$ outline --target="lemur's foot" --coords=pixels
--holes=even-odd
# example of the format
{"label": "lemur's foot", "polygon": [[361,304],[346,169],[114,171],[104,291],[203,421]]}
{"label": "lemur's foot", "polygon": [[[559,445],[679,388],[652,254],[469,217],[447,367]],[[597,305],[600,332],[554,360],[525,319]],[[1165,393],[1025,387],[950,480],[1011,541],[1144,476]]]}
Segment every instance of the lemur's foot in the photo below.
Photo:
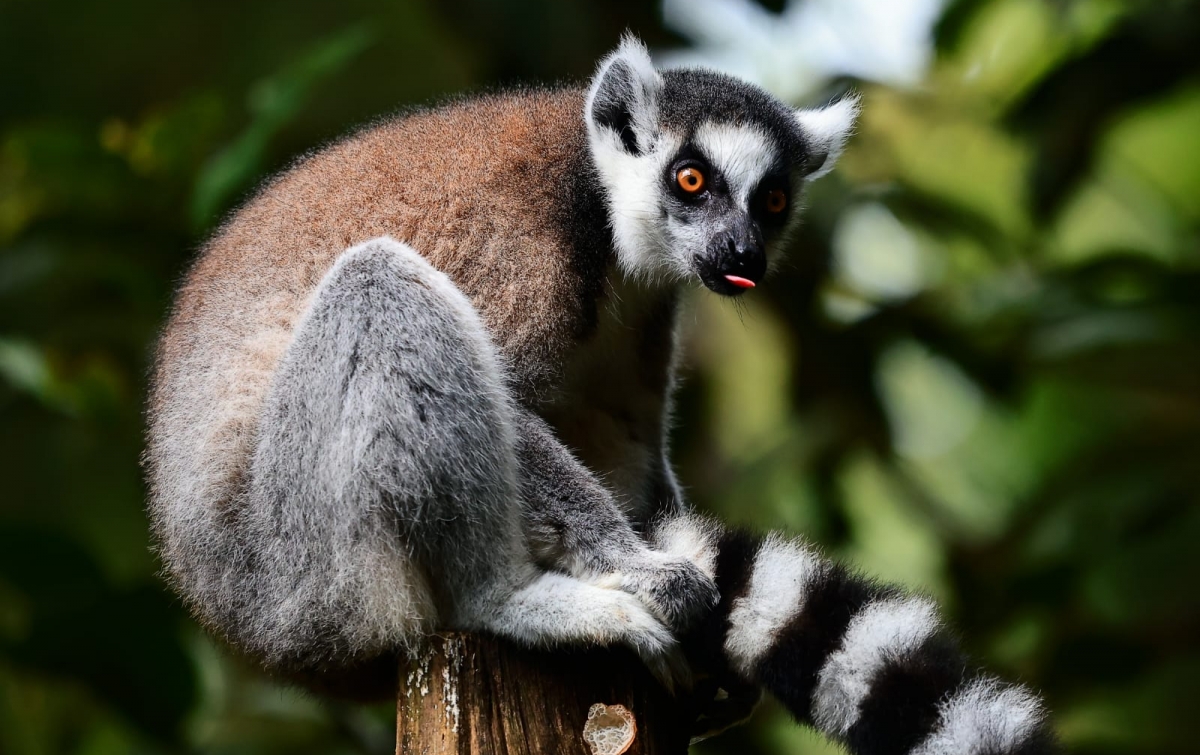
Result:
{"label": "lemur's foot", "polygon": [[692,673],[679,644],[671,630],[649,611],[638,597],[621,591],[614,591],[611,599],[613,603],[613,613],[620,625],[620,641],[633,650],[659,682],[673,694],[678,690],[690,690],[692,686]]}
{"label": "lemur's foot", "polygon": [[641,599],[657,616],[677,633],[682,633],[695,624],[717,605],[719,598],[717,584],[691,561],[683,557],[649,550],[646,557],[620,571],[620,587]]}
{"label": "lemur's foot", "polygon": [[762,691],[757,685],[744,682],[732,677],[710,677],[698,678],[690,695],[690,702],[695,709],[696,719],[693,725],[691,743],[695,743],[716,735],[747,720],[751,716],[762,697]]}

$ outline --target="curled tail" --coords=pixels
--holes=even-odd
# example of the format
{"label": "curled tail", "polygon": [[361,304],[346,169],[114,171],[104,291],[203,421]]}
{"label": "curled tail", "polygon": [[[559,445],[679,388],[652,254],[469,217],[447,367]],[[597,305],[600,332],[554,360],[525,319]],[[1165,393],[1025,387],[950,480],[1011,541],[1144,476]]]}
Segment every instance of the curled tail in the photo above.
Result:
{"label": "curled tail", "polygon": [[715,577],[722,597],[719,606],[689,642],[701,658],[743,683],[754,683],[780,700],[795,718],[839,742],[856,755],[1033,755],[1057,751],[1040,698],[1031,691],[973,670],[929,599],[868,580],[829,560],[804,543],[774,535],[760,537],[690,516],[665,524],[655,536],[665,550],[688,554]]}

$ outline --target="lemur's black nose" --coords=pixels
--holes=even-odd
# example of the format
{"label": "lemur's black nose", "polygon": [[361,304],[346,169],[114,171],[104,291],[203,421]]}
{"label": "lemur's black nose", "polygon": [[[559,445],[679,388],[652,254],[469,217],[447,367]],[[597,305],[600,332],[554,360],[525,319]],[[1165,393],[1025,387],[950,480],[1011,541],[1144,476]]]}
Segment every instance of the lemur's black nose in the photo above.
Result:
{"label": "lemur's black nose", "polygon": [[715,235],[710,243],[708,253],[709,275],[702,277],[709,288],[719,293],[736,294],[753,287],[764,277],[766,269],[766,257],[760,231],[752,219],[741,219],[731,227]]}

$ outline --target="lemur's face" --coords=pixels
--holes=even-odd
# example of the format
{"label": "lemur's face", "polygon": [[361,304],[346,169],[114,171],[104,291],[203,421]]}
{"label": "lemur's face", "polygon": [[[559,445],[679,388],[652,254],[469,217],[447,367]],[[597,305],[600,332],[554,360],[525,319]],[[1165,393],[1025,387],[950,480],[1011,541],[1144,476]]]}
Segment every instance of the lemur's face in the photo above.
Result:
{"label": "lemur's face", "polygon": [[711,290],[724,295],[738,295],[759,283],[778,256],[780,246],[799,221],[799,203],[805,182],[829,171],[852,125],[857,108],[856,100],[845,100],[820,111],[794,111],[757,87],[717,73],[698,70],[655,71],[642,45],[627,37],[618,50],[603,61],[589,91],[586,116],[591,150],[606,191],[619,264],[627,274],[654,279],[697,279]]}
{"label": "lemur's face", "polygon": [[755,286],[766,275],[769,247],[773,250],[798,215],[791,200],[799,191],[792,167],[769,136],[752,124],[721,123],[705,120],[689,136],[664,139],[665,168],[658,180],[660,221],[655,224],[662,241],[657,252],[666,256],[656,261],[696,275],[710,290],[733,296]]}

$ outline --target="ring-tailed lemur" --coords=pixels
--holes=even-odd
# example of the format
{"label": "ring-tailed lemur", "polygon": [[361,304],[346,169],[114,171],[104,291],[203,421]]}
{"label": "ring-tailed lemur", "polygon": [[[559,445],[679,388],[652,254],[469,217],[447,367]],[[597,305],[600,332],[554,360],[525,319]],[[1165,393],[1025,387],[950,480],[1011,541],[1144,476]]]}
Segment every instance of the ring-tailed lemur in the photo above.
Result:
{"label": "ring-tailed lemur", "polygon": [[753,86],[703,70],[655,71],[642,44],[629,37],[600,66],[588,88],[525,91],[468,100],[380,124],[308,157],[267,185],[211,238],[186,279],[160,343],[151,402],[147,460],[153,524],[167,573],[202,622],[267,668],[311,685],[364,695],[389,690],[392,659],[437,627],[494,632],[527,644],[625,643],[663,679],[682,677],[676,636],[720,659],[730,688],[772,691],[798,716],[857,752],[1038,753],[1050,747],[1040,703],[1030,692],[969,671],[927,600],[858,578],[799,542],[733,533],[689,513],[665,455],[664,428],[675,374],[677,289],[696,278],[716,293],[735,296],[759,282],[791,227],[805,182],[828,171],[852,125],[857,103],[847,99],[819,111],[794,111]]}

